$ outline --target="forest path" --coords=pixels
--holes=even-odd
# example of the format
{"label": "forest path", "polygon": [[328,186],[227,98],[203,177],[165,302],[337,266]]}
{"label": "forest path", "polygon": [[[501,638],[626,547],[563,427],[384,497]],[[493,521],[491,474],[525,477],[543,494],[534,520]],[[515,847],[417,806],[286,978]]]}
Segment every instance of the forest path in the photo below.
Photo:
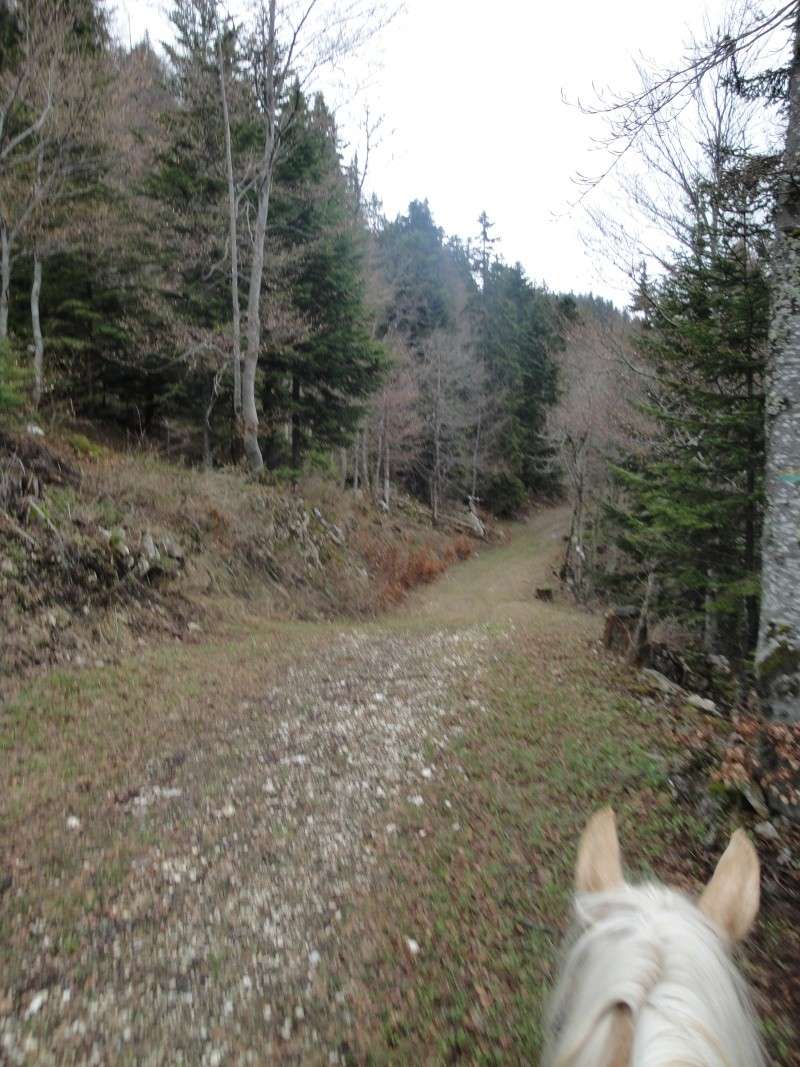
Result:
{"label": "forest path", "polygon": [[[259,1063],[274,1059],[337,1061],[336,1035],[347,1028],[350,1011],[341,990],[334,989],[341,923],[374,877],[375,840],[390,837],[393,806],[422,806],[436,757],[463,727],[455,701],[473,688],[498,639],[491,625],[543,617],[553,610],[532,599],[534,587],[544,580],[565,523],[564,509],[554,509],[514,527],[508,545],[484,551],[412,597],[403,609],[371,626],[275,624],[250,640],[250,655],[275,660],[255,679],[240,660],[241,683],[227,645],[214,642],[125,669],[104,673],[95,722],[86,706],[94,681],[88,673],[65,682],[66,695],[46,689],[19,715],[29,733],[32,719],[49,701],[78,734],[76,750],[54,755],[55,780],[44,780],[38,811],[12,796],[10,815],[19,815],[19,834],[3,842],[13,879],[0,899],[10,981],[0,980],[0,1046],[11,1063]],[[140,771],[115,780],[116,754],[145,730],[160,736]],[[90,765],[110,758],[112,769],[101,781],[114,787],[101,796]],[[131,724],[105,738],[103,720],[128,715]],[[35,788],[31,767],[19,758],[19,775]],[[133,702],[141,689],[144,709]]]}
{"label": "forest path", "polygon": [[651,730],[653,716],[623,693],[615,665],[596,652],[598,620],[565,604],[536,601],[535,587],[550,584],[568,514],[554,508],[512,528],[507,545],[485,551],[411,597],[403,609],[371,625],[254,622],[248,632],[144,654],[139,662],[43,681],[10,717],[15,731],[0,746],[10,752],[2,867],[10,872],[0,897],[0,1058],[13,1064],[176,1065],[481,1061],[487,1049],[506,1047],[502,1062],[518,1062],[538,1051],[541,999],[566,906],[572,849],[584,813],[616,792],[622,812],[635,814],[639,856],[658,847],[665,822],[663,799],[652,799],[662,765]]}

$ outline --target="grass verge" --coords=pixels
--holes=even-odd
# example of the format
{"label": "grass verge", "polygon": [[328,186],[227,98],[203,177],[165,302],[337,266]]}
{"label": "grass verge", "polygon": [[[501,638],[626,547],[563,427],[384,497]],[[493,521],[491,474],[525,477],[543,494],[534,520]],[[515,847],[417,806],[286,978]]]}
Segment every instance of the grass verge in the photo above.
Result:
{"label": "grass verge", "polygon": [[[555,975],[559,948],[568,920],[576,840],[590,812],[609,802],[617,809],[624,852],[632,873],[689,888],[701,884],[714,862],[702,845],[709,829],[689,807],[675,805],[668,784],[669,762],[678,754],[687,724],[665,719],[664,711],[630,695],[624,669],[591,649],[584,629],[555,614],[548,633],[514,632],[484,680],[459,696],[458,719],[467,726],[445,764],[436,768],[435,785],[423,808],[405,808],[397,817],[397,834],[386,835],[383,859],[387,873],[383,888],[353,920],[352,943],[360,948],[350,965],[350,991],[357,1009],[348,1051],[351,1063],[502,1064],[539,1062],[546,996]],[[780,966],[790,966],[793,949],[784,915],[766,903],[758,943],[750,948],[750,976],[760,988],[760,1007],[773,1063],[792,1064],[796,1039],[786,1001],[766,994]],[[729,827],[718,828],[721,842]],[[409,938],[420,947],[410,952]]]}

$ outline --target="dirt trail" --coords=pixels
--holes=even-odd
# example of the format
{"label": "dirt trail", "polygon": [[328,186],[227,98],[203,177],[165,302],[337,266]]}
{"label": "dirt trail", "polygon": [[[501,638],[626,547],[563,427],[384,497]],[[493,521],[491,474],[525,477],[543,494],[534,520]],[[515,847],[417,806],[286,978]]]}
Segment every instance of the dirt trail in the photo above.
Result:
{"label": "dirt trail", "polygon": [[[509,543],[503,547],[482,552],[466,566],[453,569],[434,585],[416,592],[410,599],[403,614],[414,619],[424,619],[432,622],[474,624],[517,622],[538,623],[550,618],[552,610],[535,599],[535,590],[540,587],[553,587],[556,583],[553,573],[569,521],[569,508],[564,506],[545,510],[533,516],[526,524],[513,527]],[[572,618],[576,613],[571,609],[567,609]]]}
{"label": "dirt trail", "polygon": [[[533,588],[545,582],[564,527],[565,512],[553,509],[514,529],[510,542],[454,569],[442,581],[413,597],[403,611],[370,627],[334,625],[317,630],[310,650],[299,644],[296,659],[268,689],[232,709],[218,706],[214,743],[188,738],[178,757],[115,805],[114,816],[75,827],[69,845],[85,876],[78,915],[59,915],[59,885],[30,882],[5,894],[3,931],[12,943],[12,974],[0,980],[0,1057],[10,1064],[257,1064],[275,1062],[336,1063],[348,1060],[340,1038],[350,1022],[348,999],[336,980],[342,922],[353,931],[352,910],[375,878],[375,846],[393,838],[392,810],[424,806],[426,790],[437,774],[437,754],[460,733],[459,706],[479,703],[469,694],[499,638],[498,624],[556,617],[563,610],[534,602]],[[124,868],[107,882],[122,838],[128,843]],[[213,705],[214,677],[194,679]],[[35,899],[38,890],[48,897],[47,909]]]}

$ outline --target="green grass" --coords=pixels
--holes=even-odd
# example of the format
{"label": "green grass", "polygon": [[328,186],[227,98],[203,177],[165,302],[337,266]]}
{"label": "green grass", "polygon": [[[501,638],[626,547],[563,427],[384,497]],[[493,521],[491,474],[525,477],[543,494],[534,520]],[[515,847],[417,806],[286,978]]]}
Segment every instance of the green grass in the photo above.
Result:
{"label": "green grass", "polygon": [[[460,709],[476,694],[489,712],[471,717],[424,807],[401,812],[399,845],[382,857],[387,869],[385,890],[370,902],[365,953],[352,965],[351,984],[360,1013],[353,1062],[374,1064],[536,1063],[541,1053],[543,1016],[569,914],[575,846],[589,813],[610,802],[617,811],[623,848],[633,875],[671,880],[693,874],[691,842],[699,842],[703,827],[689,811],[673,804],[666,783],[667,758],[676,745],[661,711],[626,695],[621,669],[610,661],[586,655],[583,626],[553,616],[548,632],[514,633],[482,684],[455,698]],[[569,661],[569,675],[552,676],[542,665]],[[407,936],[420,942],[421,954],[412,961],[404,947]]]}

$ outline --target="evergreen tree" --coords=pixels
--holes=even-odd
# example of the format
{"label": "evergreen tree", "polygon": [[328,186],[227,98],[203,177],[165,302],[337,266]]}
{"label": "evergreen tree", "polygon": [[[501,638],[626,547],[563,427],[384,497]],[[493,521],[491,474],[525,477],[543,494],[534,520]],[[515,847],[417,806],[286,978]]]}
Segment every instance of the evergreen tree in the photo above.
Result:
{"label": "evergreen tree", "polygon": [[562,320],[572,312],[569,301],[560,303],[554,296],[532,287],[519,263],[512,268],[495,259],[485,272],[480,292],[475,296],[474,313],[477,352],[487,370],[490,393],[503,397],[502,429],[495,421],[495,454],[500,463],[484,477],[480,494],[493,509],[509,514],[522,506],[528,493],[552,493],[558,489],[558,477],[544,433],[546,413],[557,397],[557,376],[552,354],[563,342]]}
{"label": "evergreen tree", "polygon": [[693,252],[680,256],[664,281],[642,284],[637,302],[646,312],[641,346],[659,382],[650,391],[649,410],[661,431],[648,459],[618,468],[617,475],[627,492],[628,507],[615,511],[619,542],[644,571],[655,570],[658,580],[658,610],[704,627],[707,648],[740,656],[753,649],[757,637],[760,536],[763,514],[764,418],[764,379],[769,301],[766,262],[767,239],[759,197],[731,171],[732,191],[720,188],[706,190],[717,199],[718,230],[711,235],[698,229]]}
{"label": "evergreen tree", "polygon": [[281,447],[281,435],[274,431],[269,450],[271,466],[288,461],[295,471],[300,468],[303,455],[310,450],[323,450],[349,443],[364,413],[364,401],[379,385],[384,364],[382,348],[372,340],[365,304],[363,277],[364,234],[353,217],[347,184],[338,157],[336,127],[320,95],[310,108],[304,102],[297,108],[294,125],[287,140],[285,160],[278,168],[272,206],[271,234],[284,254],[281,262],[290,282],[287,286],[290,316],[296,335],[266,349],[264,407],[273,426],[289,418],[289,455]]}

